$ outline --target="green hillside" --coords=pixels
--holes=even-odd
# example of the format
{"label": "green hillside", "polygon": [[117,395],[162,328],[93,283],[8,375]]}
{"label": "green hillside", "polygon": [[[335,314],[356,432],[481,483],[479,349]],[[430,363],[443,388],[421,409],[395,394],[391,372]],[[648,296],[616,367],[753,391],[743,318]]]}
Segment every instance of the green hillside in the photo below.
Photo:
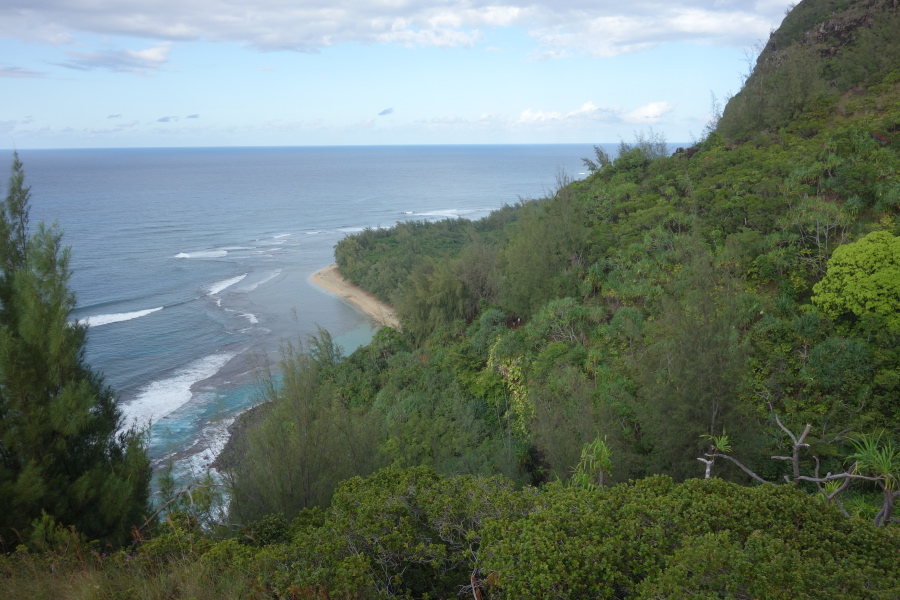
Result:
{"label": "green hillside", "polygon": [[[816,436],[808,453],[837,469],[854,436],[900,426],[897,311],[900,307],[900,257],[897,242],[900,201],[900,62],[892,35],[900,13],[890,2],[802,2],[772,36],[745,88],[727,104],[718,129],[696,146],[668,156],[661,139],[652,134],[623,145],[614,160],[598,155],[592,176],[562,187],[553,197],[509,207],[485,221],[402,224],[388,231],[370,231],[345,239],[335,249],[341,272],[397,306],[404,330],[404,349],[422,372],[434,370],[458,387],[462,406],[484,403],[491,435],[499,425],[519,454],[517,476],[534,483],[568,475],[583,445],[600,433],[615,451],[618,481],[662,472],[680,478],[699,476],[705,436],[729,434],[737,455],[777,479],[786,466],[768,460],[787,440],[774,415],[798,430],[811,423]],[[386,401],[399,411],[409,387],[394,391],[389,377],[386,386],[349,394],[363,405]],[[742,479],[742,472],[725,470],[718,475]],[[803,99],[793,98],[791,85],[805,90]],[[445,402],[450,388],[442,387],[439,402]]]}
{"label": "green hillside", "polygon": [[381,329],[370,344],[345,357],[326,331],[284,350],[279,375],[260,378],[266,402],[244,418],[220,463],[226,480],[229,527],[215,505],[219,488],[208,480],[179,495],[169,487],[165,513],[131,549],[104,555],[69,531],[49,536],[50,553],[23,549],[0,560],[0,584],[18,597],[273,598],[895,598],[900,596],[900,536],[893,508],[900,495],[900,44],[900,4],[881,0],[802,0],[771,36],[748,79],[704,140],[674,152],[653,132],[621,145],[616,156],[587,157],[589,178],[565,182],[547,198],[521,201],[477,222],[405,223],[348,237],[335,247],[341,273],[395,306],[403,330]]}
{"label": "green hillside", "polygon": [[900,21],[894,0],[875,0],[867,2],[833,0],[820,2],[801,2],[787,15],[779,29],[772,34],[744,87],[729,103],[719,128],[720,133],[728,140],[746,140],[763,131],[774,131],[784,128],[809,137],[819,130],[836,125],[831,117],[858,110],[852,103],[871,95],[878,84],[889,83],[900,59],[900,49],[896,42]]}

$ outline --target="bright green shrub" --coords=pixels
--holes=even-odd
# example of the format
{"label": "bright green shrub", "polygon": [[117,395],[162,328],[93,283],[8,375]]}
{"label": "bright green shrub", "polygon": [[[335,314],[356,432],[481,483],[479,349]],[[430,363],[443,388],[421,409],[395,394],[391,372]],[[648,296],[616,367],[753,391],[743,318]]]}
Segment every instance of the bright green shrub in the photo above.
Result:
{"label": "bright green shrub", "polygon": [[814,295],[811,301],[824,312],[834,317],[850,312],[858,316],[871,312],[884,316],[890,328],[900,329],[900,238],[886,231],[875,231],[854,243],[838,247],[829,261],[825,277],[813,287]]}

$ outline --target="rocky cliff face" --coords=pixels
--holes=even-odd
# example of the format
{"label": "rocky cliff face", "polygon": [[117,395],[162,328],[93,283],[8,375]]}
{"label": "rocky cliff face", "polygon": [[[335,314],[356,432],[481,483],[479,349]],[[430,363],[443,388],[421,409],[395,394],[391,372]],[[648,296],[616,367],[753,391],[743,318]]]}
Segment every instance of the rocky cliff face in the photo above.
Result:
{"label": "rocky cliff face", "polygon": [[741,141],[762,132],[780,128],[814,108],[827,108],[830,102],[850,90],[862,91],[881,82],[900,66],[900,0],[804,0],[789,13],[777,31],[773,32],[758,58],[755,68],[742,89],[728,104],[719,127],[719,132],[729,140]]}

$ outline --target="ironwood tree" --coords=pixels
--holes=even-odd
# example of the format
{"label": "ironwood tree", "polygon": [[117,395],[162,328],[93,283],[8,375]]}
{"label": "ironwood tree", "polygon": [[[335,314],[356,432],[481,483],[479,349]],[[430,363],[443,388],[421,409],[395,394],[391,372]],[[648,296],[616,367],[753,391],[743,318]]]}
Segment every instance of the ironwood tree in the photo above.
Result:
{"label": "ironwood tree", "polygon": [[29,226],[30,188],[24,185],[24,170],[18,154],[14,154],[8,192],[0,210],[0,507],[0,537],[8,550],[59,525],[74,528],[86,537],[113,543],[122,542],[147,511],[151,471],[142,432],[125,424],[114,393],[85,361],[87,326],[71,319],[77,301],[70,287],[69,248],[62,245],[62,233],[56,224]]}

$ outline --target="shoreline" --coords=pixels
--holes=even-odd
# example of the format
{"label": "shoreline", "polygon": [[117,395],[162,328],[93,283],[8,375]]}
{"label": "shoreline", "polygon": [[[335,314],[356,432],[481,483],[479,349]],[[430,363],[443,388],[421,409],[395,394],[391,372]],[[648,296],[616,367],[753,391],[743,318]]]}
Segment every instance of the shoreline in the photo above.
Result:
{"label": "shoreline", "polygon": [[[346,280],[339,271],[336,264],[332,264],[307,276],[307,281],[323,291],[336,295],[351,304],[378,325],[400,329],[399,322],[393,311],[393,307],[380,301],[370,293]],[[236,412],[223,419],[220,423],[229,422],[224,427],[217,430],[224,433],[216,442],[216,449],[211,444],[208,448],[191,452],[195,444],[183,451],[186,457],[198,456],[202,463],[201,467],[210,467],[221,473],[222,466],[226,466],[232,454],[237,452],[234,445],[251,422],[259,417],[267,401],[263,400],[244,406]]]}
{"label": "shoreline", "polygon": [[328,292],[339,296],[357,308],[381,327],[389,327],[399,330],[400,325],[392,306],[377,299],[370,293],[346,280],[340,273],[336,264],[332,264],[312,274],[308,279],[311,283]]}

